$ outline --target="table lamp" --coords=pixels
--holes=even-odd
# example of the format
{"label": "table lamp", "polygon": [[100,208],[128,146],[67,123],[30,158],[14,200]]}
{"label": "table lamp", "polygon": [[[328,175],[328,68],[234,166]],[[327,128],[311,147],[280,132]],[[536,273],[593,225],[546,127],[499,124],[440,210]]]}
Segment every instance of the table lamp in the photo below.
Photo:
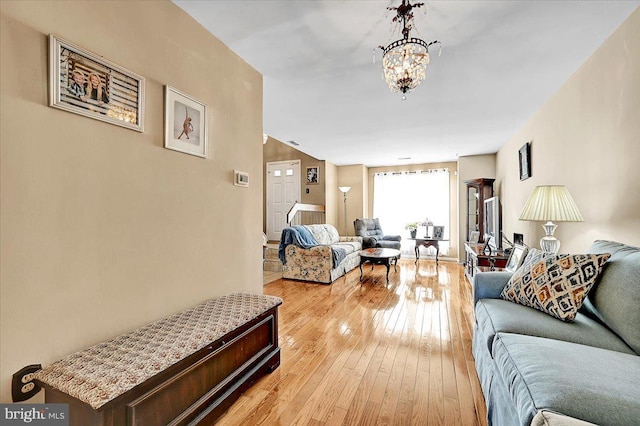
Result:
{"label": "table lamp", "polygon": [[560,241],[554,237],[554,233],[557,226],[553,221],[559,222],[563,221],[572,222],[580,222],[584,221],[577,206],[571,196],[566,187],[562,185],[547,185],[543,186],[537,186],[527,201],[520,216],[519,220],[536,221],[548,221],[543,226],[546,234],[540,241],[540,247],[544,252],[556,254],[560,248]]}

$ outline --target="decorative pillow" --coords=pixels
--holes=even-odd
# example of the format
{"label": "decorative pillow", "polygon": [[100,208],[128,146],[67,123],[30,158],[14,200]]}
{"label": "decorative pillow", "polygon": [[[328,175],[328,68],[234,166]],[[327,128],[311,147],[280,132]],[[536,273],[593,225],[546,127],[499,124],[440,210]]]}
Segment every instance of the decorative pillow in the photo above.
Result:
{"label": "decorative pillow", "polygon": [[611,255],[605,252],[605,254],[555,255],[547,255],[523,264],[513,275],[501,293],[503,299],[534,308],[567,322],[573,321],[586,296],[596,280],[604,265]]}

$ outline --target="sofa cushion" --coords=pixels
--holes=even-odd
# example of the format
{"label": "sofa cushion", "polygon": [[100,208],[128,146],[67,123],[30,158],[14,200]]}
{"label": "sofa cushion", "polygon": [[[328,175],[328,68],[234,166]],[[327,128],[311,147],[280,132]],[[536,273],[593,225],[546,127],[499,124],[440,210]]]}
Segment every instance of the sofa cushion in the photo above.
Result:
{"label": "sofa cushion", "polygon": [[585,297],[595,282],[604,264],[610,256],[607,252],[603,254],[553,255],[546,256],[537,261],[526,263],[515,272],[501,293],[501,298],[532,307],[564,321],[571,321],[575,318],[577,311],[581,306]]}
{"label": "sofa cushion", "polygon": [[331,245],[332,248],[341,248],[345,250],[346,254],[347,255],[348,255],[356,251],[360,251],[362,247],[362,243],[355,241],[342,241]]}
{"label": "sofa cushion", "polygon": [[611,253],[611,257],[605,266],[600,276],[585,302],[585,310],[593,314],[621,337],[636,353],[640,354],[640,248],[610,241],[596,240],[589,250],[589,253]]}
{"label": "sofa cushion", "polygon": [[316,224],[312,225],[304,225],[318,242],[319,244],[324,245],[336,244],[339,240],[339,234],[337,230],[333,225],[327,224]]}
{"label": "sofa cushion", "polygon": [[562,322],[544,313],[532,308],[500,299],[482,299],[477,302],[475,309],[475,316],[477,325],[476,332],[481,334],[483,342],[490,351],[495,335],[500,332],[514,333],[560,340],[632,354],[635,353],[625,344],[626,343],[598,321],[582,313],[578,313],[573,322]]}
{"label": "sofa cushion", "polygon": [[640,357],[609,350],[544,338],[504,333],[499,333],[494,340],[493,352],[498,374],[509,390],[510,395],[519,412],[521,424],[529,425],[538,410],[549,410],[597,424],[637,425],[640,418],[640,387],[637,383],[637,379],[640,375]]}
{"label": "sofa cushion", "polygon": [[401,244],[399,241],[391,240],[377,240],[376,247],[383,248],[395,249],[399,250],[401,248]]}

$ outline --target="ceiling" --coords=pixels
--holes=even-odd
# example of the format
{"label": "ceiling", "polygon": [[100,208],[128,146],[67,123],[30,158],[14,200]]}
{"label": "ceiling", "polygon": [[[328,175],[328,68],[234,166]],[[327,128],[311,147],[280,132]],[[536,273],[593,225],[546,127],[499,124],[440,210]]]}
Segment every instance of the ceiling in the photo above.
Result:
{"label": "ceiling", "polygon": [[[390,92],[382,76],[379,46],[401,37],[392,33],[391,14],[385,8],[400,1],[378,0],[268,0],[199,1],[175,0],[173,1],[264,76],[264,132],[282,142],[296,141],[298,149],[312,156],[338,165],[361,164],[375,166],[455,161],[457,157],[497,152],[594,52],[639,5],[640,1],[427,1],[427,7],[415,10],[415,29],[411,34],[428,41],[442,41],[442,55],[438,56],[438,49],[430,49],[431,61],[425,81],[402,101],[400,94]],[[377,54],[376,64],[372,62],[374,49]]]}

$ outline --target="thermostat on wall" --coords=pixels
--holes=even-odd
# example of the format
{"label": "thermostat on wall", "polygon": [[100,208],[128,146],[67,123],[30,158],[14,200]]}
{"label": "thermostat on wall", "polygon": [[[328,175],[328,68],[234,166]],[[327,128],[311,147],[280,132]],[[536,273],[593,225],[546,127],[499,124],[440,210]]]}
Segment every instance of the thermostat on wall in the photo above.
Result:
{"label": "thermostat on wall", "polygon": [[244,187],[248,187],[249,185],[249,177],[248,173],[235,170],[234,171],[234,185]]}

